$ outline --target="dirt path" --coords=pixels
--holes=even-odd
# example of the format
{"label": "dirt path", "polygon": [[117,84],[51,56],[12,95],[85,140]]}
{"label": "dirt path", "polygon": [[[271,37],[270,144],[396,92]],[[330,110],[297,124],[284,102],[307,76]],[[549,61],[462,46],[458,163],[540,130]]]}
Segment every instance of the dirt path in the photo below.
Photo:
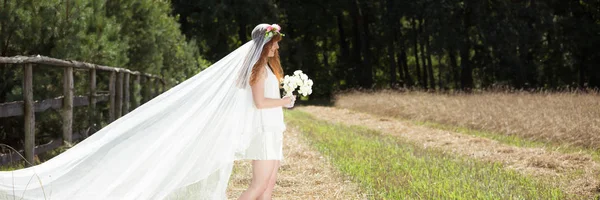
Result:
{"label": "dirt path", "polygon": [[[600,191],[600,182],[598,174],[600,170],[600,165],[591,159],[591,156],[583,154],[568,154],[546,150],[541,148],[524,148],[507,145],[490,139],[483,138],[447,131],[414,125],[397,119],[372,115],[339,108],[310,106],[296,108],[308,113],[319,119],[349,125],[357,125],[381,131],[382,133],[401,137],[406,140],[422,144],[424,148],[435,148],[461,155],[483,160],[503,163],[506,167],[528,175],[538,176],[555,180],[562,189],[569,193],[590,196]],[[580,174],[575,176],[569,174]]]}
{"label": "dirt path", "polygon": [[[309,144],[294,127],[288,125],[288,129],[284,134],[284,159],[278,174],[278,179],[274,191],[273,199],[297,199],[301,200],[314,199],[367,199],[362,194],[359,187],[354,183],[343,177],[330,163],[330,162],[317,151],[311,148]],[[229,199],[236,199],[247,188],[251,181],[251,161],[240,161],[235,163],[228,190]]]}

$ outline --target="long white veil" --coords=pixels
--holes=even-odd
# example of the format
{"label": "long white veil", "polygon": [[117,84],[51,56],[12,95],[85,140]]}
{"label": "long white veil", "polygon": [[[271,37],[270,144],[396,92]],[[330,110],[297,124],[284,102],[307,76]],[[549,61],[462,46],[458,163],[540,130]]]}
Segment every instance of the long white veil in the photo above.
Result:
{"label": "long white veil", "polygon": [[246,149],[253,136],[261,127],[256,122],[258,113],[253,103],[251,90],[248,83],[251,68],[257,60],[265,43],[269,41],[270,37],[265,38],[266,24],[261,24],[255,28],[252,34],[253,39],[198,74],[174,87],[120,118],[58,156],[36,166],[18,170],[0,172],[0,199],[53,199],[57,200],[76,199],[94,200],[99,199],[226,199],[225,194],[233,163]]}

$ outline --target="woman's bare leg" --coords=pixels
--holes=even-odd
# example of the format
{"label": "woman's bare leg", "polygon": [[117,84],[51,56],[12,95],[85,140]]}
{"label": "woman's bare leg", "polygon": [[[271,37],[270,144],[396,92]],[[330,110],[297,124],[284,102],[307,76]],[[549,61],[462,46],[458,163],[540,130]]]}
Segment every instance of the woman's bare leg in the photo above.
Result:
{"label": "woman's bare leg", "polygon": [[269,200],[272,198],[272,194],[274,187],[276,183],[277,176],[278,170],[280,166],[280,161],[278,160],[276,160],[274,164],[274,167],[269,179],[267,188],[265,190],[258,198],[260,200]]}
{"label": "woman's bare leg", "polygon": [[275,160],[252,160],[253,175],[251,184],[249,187],[237,200],[254,200],[258,198],[267,188],[269,183],[270,177],[276,164]]}

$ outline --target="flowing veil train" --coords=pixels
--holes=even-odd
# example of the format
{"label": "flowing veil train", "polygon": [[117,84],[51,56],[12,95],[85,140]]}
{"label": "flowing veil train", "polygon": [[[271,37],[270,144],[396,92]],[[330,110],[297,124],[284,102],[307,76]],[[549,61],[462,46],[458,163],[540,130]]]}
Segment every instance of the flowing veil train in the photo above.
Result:
{"label": "flowing veil train", "polygon": [[106,126],[96,133],[56,157],[36,166],[18,170],[0,172],[0,199],[23,199],[27,200],[50,199],[60,200],[69,199],[212,199],[226,199],[225,193],[234,161],[243,153],[252,138],[261,128],[256,121],[258,112],[253,103],[251,90],[248,83],[251,68],[257,60],[265,43],[269,41],[271,37],[265,37],[266,24],[260,24],[252,33],[253,39],[201,72],[174,87]]}

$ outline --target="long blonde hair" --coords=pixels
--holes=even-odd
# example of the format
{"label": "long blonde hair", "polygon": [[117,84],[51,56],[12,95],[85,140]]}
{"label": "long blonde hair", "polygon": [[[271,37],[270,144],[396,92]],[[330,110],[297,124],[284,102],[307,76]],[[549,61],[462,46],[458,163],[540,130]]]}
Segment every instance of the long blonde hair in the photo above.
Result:
{"label": "long blonde hair", "polygon": [[260,57],[254,66],[253,66],[250,78],[250,85],[253,85],[258,80],[258,76],[264,65],[267,64],[280,82],[283,77],[283,70],[280,63],[280,59],[278,50],[275,50],[273,58],[268,57],[268,53],[272,47],[274,42],[282,41],[282,36],[276,33],[271,40],[265,44],[261,53]]}

